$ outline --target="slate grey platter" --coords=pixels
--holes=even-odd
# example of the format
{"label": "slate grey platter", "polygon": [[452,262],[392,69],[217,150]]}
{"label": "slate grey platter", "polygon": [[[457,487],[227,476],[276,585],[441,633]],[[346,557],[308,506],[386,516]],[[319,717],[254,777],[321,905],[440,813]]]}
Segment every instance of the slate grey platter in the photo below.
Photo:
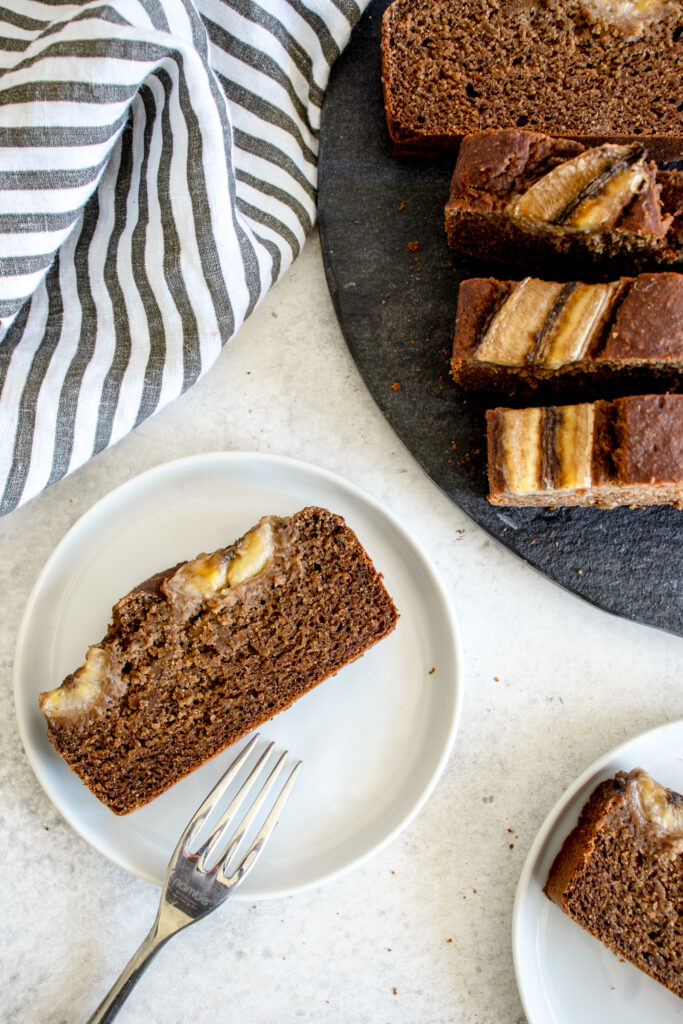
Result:
{"label": "slate grey platter", "polygon": [[372,395],[394,430],[431,478],[476,523],[531,566],[576,595],[615,614],[683,636],[683,552],[680,541],[683,512],[669,507],[642,509],[495,509],[486,499],[486,445],[484,411],[488,406],[510,403],[458,388],[449,376],[449,360],[459,281],[469,276],[505,276],[499,267],[456,256],[446,244],[442,217],[454,159],[394,158],[386,129],[380,78],[380,23],[387,0],[374,0],[356,27],[349,45],[334,66],[323,108],[319,160],[319,220],[324,263],[329,288],[346,342]]}

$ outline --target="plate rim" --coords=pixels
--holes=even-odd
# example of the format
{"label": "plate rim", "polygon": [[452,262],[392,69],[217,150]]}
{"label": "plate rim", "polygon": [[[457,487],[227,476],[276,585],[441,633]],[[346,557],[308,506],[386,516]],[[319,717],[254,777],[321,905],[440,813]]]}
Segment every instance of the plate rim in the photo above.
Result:
{"label": "plate rim", "polygon": [[[673,719],[636,734],[613,747],[599,757],[581,773],[557,800],[543,820],[528,852],[517,884],[513,906],[511,928],[513,961],[517,986],[528,1024],[542,1024],[528,1000],[527,987],[523,979],[521,947],[522,919],[525,900],[531,888],[531,880],[543,848],[550,839],[559,820],[580,792],[592,782],[592,789],[602,781],[601,776],[608,777],[606,770],[611,763],[622,757],[622,752],[635,743],[652,743],[659,735],[677,728],[683,730],[683,719]],[[577,808],[577,819],[581,809]]]}
{"label": "plate rim", "polygon": [[339,488],[383,518],[418,559],[443,607],[449,625],[448,646],[454,669],[449,689],[451,696],[450,722],[440,755],[419,796],[391,830],[379,841],[342,866],[317,878],[284,888],[266,888],[259,892],[241,892],[239,887],[231,898],[242,900],[279,898],[327,884],[355,869],[388,846],[417,816],[435,789],[450,757],[462,714],[464,691],[464,659],[459,623],[453,601],[431,558],[416,542],[390,509],[371,492],[340,474],[311,462],[291,456],[267,452],[239,449],[200,452],[161,462],[133,475],[103,495],[79,515],[50,552],[30,590],[20,621],[14,650],[13,671],[13,693],[17,726],[22,746],[34,776],[54,808],[78,836],[101,855],[134,876],[157,885],[159,881],[136,868],[122,852],[104,848],[85,833],[73,812],[59,803],[49,786],[27,734],[24,710],[21,697],[22,664],[34,607],[56,563],[76,535],[110,505],[125,497],[125,492],[149,483],[156,477],[180,475],[187,469],[212,464],[268,463],[291,468]]}

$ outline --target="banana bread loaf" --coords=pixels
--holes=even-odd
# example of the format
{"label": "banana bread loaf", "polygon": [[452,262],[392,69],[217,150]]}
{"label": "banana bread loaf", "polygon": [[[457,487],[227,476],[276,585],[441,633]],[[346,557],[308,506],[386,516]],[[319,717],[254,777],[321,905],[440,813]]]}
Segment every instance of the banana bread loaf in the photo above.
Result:
{"label": "banana bread loaf", "polygon": [[584,389],[594,383],[598,387],[620,387],[623,393],[634,392],[634,382],[660,384],[657,390],[678,388],[683,370],[683,275],[674,273],[653,273],[596,284],[551,282],[532,278],[516,281],[473,278],[460,284],[452,357],[453,379],[467,387],[512,393],[529,394],[540,388],[556,388],[572,384]]}
{"label": "banana bread loaf", "polygon": [[638,141],[627,145],[606,144],[588,150],[578,142],[520,130],[486,131],[465,137],[460,149],[445,210],[445,223],[449,245],[468,255],[525,264],[526,269],[592,264],[620,268],[625,273],[646,269],[666,268],[683,256],[683,172],[659,169]]}
{"label": "banana bread loaf", "polygon": [[627,773],[622,772],[598,785],[583,808],[577,825],[566,839],[551,868],[544,892],[569,916],[620,957],[636,966],[681,997],[683,993],[683,796],[659,785],[640,768]]}
{"label": "banana bread loaf", "polygon": [[105,640],[89,649],[85,663],[54,690],[41,694],[40,703],[53,745],[96,796],[119,815],[135,810],[356,658],[395,627],[397,612],[368,556],[343,519],[321,508],[307,508],[287,519],[266,517],[235,544],[154,575],[116,603]]}
{"label": "banana bread loaf", "polygon": [[646,3],[631,0],[448,0],[396,0],[385,11],[382,28],[382,74],[387,122],[396,153],[435,153],[442,149],[455,151],[462,136],[488,128],[521,127],[574,138],[585,137],[589,146],[638,136],[656,160],[672,160],[682,156],[683,119],[681,113],[683,5],[677,0],[658,0]]}
{"label": "banana bread loaf", "polygon": [[499,408],[487,411],[488,443],[489,499],[495,505],[532,506],[595,506],[608,509],[619,505],[640,506],[667,504],[683,507],[683,395],[626,396],[612,401],[600,400],[592,403],[519,409]]}

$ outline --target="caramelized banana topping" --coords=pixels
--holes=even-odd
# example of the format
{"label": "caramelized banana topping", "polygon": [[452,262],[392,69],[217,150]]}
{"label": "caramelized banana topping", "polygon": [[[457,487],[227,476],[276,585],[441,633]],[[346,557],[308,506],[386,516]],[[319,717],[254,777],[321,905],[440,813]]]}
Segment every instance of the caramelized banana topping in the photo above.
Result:
{"label": "caramelized banana topping", "polygon": [[474,354],[478,360],[510,366],[521,366],[529,352],[535,347],[537,334],[542,330],[563,289],[563,284],[526,278],[517,285],[494,317],[487,332]]}
{"label": "caramelized banana topping", "polygon": [[628,206],[639,191],[647,186],[648,177],[643,148],[639,143],[627,145],[606,144],[586,151],[554,168],[507,205],[506,212],[514,217],[534,223],[561,226],[587,230],[615,223],[622,211]]}
{"label": "caramelized banana topping", "polygon": [[503,366],[522,367],[527,363],[553,370],[583,358],[605,323],[621,288],[621,281],[592,285],[576,282],[564,284],[527,278],[515,286],[493,318],[489,327],[473,355],[478,360]]}

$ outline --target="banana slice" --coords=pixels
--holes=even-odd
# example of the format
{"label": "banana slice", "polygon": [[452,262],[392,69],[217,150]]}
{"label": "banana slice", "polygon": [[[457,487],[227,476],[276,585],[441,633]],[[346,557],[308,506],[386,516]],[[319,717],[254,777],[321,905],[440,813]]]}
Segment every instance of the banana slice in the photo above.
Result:
{"label": "banana slice", "polygon": [[236,553],[229,559],[222,550],[209,555],[201,555],[183,565],[165,584],[166,592],[181,596],[187,600],[205,599],[232,588],[258,575],[268,563],[273,553],[274,543],[272,524],[266,518],[245,535]]}
{"label": "banana slice", "polygon": [[522,367],[527,363],[554,369],[582,358],[604,322],[621,287],[621,281],[592,285],[576,282],[565,284],[527,278],[517,284],[493,318],[489,327],[474,353],[477,360],[503,366]]}
{"label": "banana slice", "polygon": [[640,189],[646,186],[648,177],[643,148],[639,143],[627,145],[606,144],[586,151],[554,168],[506,206],[506,212],[511,216],[535,223],[589,229],[613,222]]}
{"label": "banana slice", "polygon": [[53,690],[40,693],[40,708],[48,715],[59,718],[78,715],[100,703],[104,698],[103,694],[110,674],[109,658],[105,650],[96,645],[89,648],[84,665],[76,672],[70,681]]}
{"label": "banana slice", "polygon": [[567,289],[562,297],[563,301],[552,312],[539,336],[537,348],[533,354],[533,362],[549,369],[556,369],[568,363],[580,360],[584,357],[605,319],[621,287],[620,281],[603,284],[591,285],[575,282]]}
{"label": "banana slice", "polygon": [[641,770],[636,770],[630,775],[630,780],[636,794],[640,809],[645,819],[672,838],[683,839],[683,804],[674,799],[675,795],[652,779],[647,773]]}
{"label": "banana slice", "polygon": [[495,316],[475,353],[475,359],[507,366],[522,366],[528,356],[535,348],[538,334],[542,331],[564,287],[561,283],[549,282],[527,278],[517,284]]}

